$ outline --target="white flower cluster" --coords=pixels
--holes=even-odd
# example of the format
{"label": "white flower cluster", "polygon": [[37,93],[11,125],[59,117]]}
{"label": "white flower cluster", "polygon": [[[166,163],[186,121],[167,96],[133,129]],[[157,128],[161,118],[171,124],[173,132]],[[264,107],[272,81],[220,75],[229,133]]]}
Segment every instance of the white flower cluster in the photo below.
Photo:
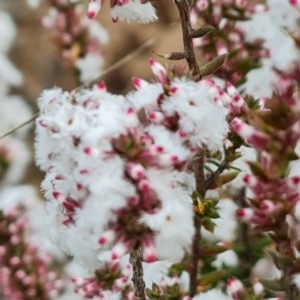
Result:
{"label": "white flower cluster", "polygon": [[226,117],[228,110],[224,104],[231,98],[209,80],[197,82],[180,79],[169,80],[166,69],[152,59],[151,66],[158,83],[149,83],[135,77],[133,81],[138,90],[126,96],[108,94],[105,84],[101,83],[90,90],[83,90],[77,93],[64,92],[59,88],[44,91],[38,101],[41,114],[37,120],[36,161],[42,170],[46,171],[46,176],[42,184],[47,200],[47,217],[50,235],[54,243],[73,256],[78,264],[92,270],[99,268],[103,262],[117,260],[137,246],[141,246],[144,261],[149,262],[159,259],[180,260],[186,248],[190,245],[194,231],[192,219],[193,214],[190,196],[175,179],[178,173],[184,171],[187,162],[199,148],[205,146],[212,150],[221,147],[227,131]]}
{"label": "white flower cluster", "polygon": [[[148,23],[157,20],[157,17],[155,9],[150,2],[142,4],[140,0],[119,0],[113,1],[111,0],[111,17],[114,22],[121,21],[126,21],[129,23],[132,21],[137,21],[141,23]],[[103,4],[104,0],[89,0],[88,14],[89,18],[95,18],[101,8]]]}

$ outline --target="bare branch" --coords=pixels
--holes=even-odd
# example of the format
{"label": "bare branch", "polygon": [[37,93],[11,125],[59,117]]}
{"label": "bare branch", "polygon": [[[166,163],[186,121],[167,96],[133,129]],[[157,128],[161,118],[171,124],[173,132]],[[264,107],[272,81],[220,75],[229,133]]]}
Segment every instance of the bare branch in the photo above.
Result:
{"label": "bare branch", "polygon": [[135,296],[137,300],[146,300],[145,289],[145,283],[143,279],[143,269],[141,253],[141,249],[137,249],[139,250],[135,250],[130,253],[130,262],[132,266],[133,270],[133,274],[132,281],[134,286],[134,290]]}

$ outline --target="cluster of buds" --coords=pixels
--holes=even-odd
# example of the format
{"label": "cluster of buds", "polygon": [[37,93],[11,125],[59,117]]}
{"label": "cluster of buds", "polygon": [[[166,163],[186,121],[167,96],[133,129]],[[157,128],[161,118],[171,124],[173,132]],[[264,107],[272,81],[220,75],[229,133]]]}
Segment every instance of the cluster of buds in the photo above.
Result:
{"label": "cluster of buds", "polygon": [[279,81],[275,83],[275,91],[271,99],[266,99],[263,109],[251,112],[250,124],[239,118],[232,119],[231,125],[234,131],[243,139],[245,144],[249,145],[258,150],[259,156],[258,162],[248,162],[252,174],[245,175],[243,179],[245,184],[252,194],[248,199],[248,207],[239,209],[236,214],[240,219],[253,225],[258,232],[268,232],[275,245],[276,251],[271,253],[277,266],[282,272],[282,280],[276,284],[286,293],[287,297],[293,297],[299,294],[298,289],[292,282],[292,276],[300,272],[300,262],[295,255],[295,251],[298,238],[291,225],[288,221],[289,217],[295,216],[295,207],[300,198],[299,190],[300,176],[288,177],[290,163],[298,158],[295,148],[300,136],[300,118],[298,86],[297,79],[281,73]]}
{"label": "cluster of buds", "polygon": [[229,57],[223,65],[214,75],[232,83],[236,86],[241,84],[245,81],[247,73],[253,69],[259,67],[261,58],[269,57],[269,51],[263,48],[263,40],[256,40],[252,42],[247,42],[246,33],[240,25],[241,21],[249,20],[253,13],[266,11],[266,6],[262,4],[254,4],[253,2],[245,0],[231,0],[227,1],[219,0],[197,0],[191,11],[191,18],[194,28],[200,18],[203,25],[200,36],[196,34],[197,30],[195,30],[194,39],[194,45],[201,49],[203,58],[208,61],[217,55],[229,53]]}
{"label": "cluster of buds", "polygon": [[181,258],[186,248],[190,245],[194,231],[193,222],[193,209],[190,196],[176,181],[177,174],[185,170],[186,164],[200,147],[205,146],[209,149],[220,148],[227,133],[227,117],[229,96],[211,81],[194,82],[185,77],[176,78],[157,62],[151,59],[150,64],[157,81],[155,84],[136,78],[132,79],[137,91],[129,93],[126,97],[109,94],[103,82],[91,89],[69,94],[58,89],[44,92],[39,100],[41,114],[37,120],[37,131],[36,154],[37,164],[47,173],[42,185],[48,200],[47,209],[50,222],[49,230],[53,241],[73,256],[78,263],[94,271],[102,266],[103,262],[118,260],[124,255],[140,247],[144,261],[150,262],[160,258],[175,261]]}
{"label": "cluster of buds", "polygon": [[[111,15],[113,22],[122,21],[126,21],[129,23],[132,21],[137,21],[141,23],[148,23],[157,20],[155,9],[150,2],[142,4],[140,0],[111,0],[110,3],[111,11]],[[101,9],[104,2],[104,0],[89,0],[88,12],[88,16],[90,19],[95,18]]]}
{"label": "cluster of buds", "polygon": [[26,300],[39,299],[43,300],[56,299],[61,293],[64,286],[64,282],[57,278],[57,273],[50,270],[49,265],[52,261],[52,257],[47,254],[39,252],[38,248],[29,245],[25,236],[25,231],[27,222],[26,218],[20,216],[21,212],[19,208],[15,207],[5,214],[0,211],[0,297],[5,299],[18,300]]}
{"label": "cluster of buds", "polygon": [[79,2],[74,2],[67,0],[49,0],[50,9],[48,15],[42,18],[42,23],[44,27],[51,29],[54,42],[58,47],[62,57],[69,64],[76,66],[76,67],[80,73],[80,80],[84,81],[93,79],[99,75],[103,65],[104,64],[103,55],[99,48],[108,41],[108,35],[104,28],[95,20],[89,20]]}
{"label": "cluster of buds", "polygon": [[85,278],[79,277],[73,278],[72,280],[77,287],[75,289],[76,293],[83,296],[88,299],[94,299],[94,297],[98,297],[103,300],[105,299],[109,299],[113,293],[121,299],[128,300],[134,300],[135,298],[134,293],[132,288],[131,277],[131,267],[128,263],[122,270],[118,262],[112,262],[114,263],[109,263],[100,269],[96,270],[94,277]]}

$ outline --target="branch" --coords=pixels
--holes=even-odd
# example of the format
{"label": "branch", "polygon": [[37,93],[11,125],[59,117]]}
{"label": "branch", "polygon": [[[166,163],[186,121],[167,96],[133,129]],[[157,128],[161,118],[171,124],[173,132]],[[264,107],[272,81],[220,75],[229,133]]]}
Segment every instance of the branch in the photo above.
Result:
{"label": "branch", "polygon": [[[201,79],[200,71],[197,63],[195,54],[193,46],[193,40],[190,35],[193,31],[190,20],[190,11],[188,2],[185,0],[175,0],[180,15],[183,38],[184,51],[187,56],[186,58],[191,74],[196,81]],[[199,271],[198,267],[200,258],[201,238],[201,234],[200,230],[201,226],[201,218],[194,212],[194,225],[195,231],[193,239],[192,248],[191,258],[190,273],[190,296],[193,297],[197,293],[198,279],[198,275]],[[204,172],[204,151],[200,150],[196,156],[194,160],[194,166],[193,166],[196,185],[196,189],[199,194],[204,197],[205,196],[206,188]]]}
{"label": "branch", "polygon": [[137,249],[139,250],[135,250],[130,253],[130,262],[132,266],[133,270],[132,283],[133,281],[134,288],[134,292],[136,299],[137,300],[146,300],[145,289],[145,283],[143,279],[143,269],[141,253],[141,249]]}
{"label": "branch", "polygon": [[212,173],[210,177],[205,180],[205,186],[207,190],[214,182],[216,177],[216,176],[221,175],[226,168],[227,170],[227,162],[226,157],[221,163],[217,170],[213,173]]}
{"label": "branch", "polygon": [[[154,38],[150,39],[135,50],[124,57],[120,60],[109,67],[103,71],[101,73],[96,79],[86,82],[71,91],[75,93],[82,89],[90,87],[94,84],[98,83],[101,79],[103,76],[120,67],[132,59],[146,49],[150,47],[154,42]],[[10,134],[30,123],[36,119],[39,115],[39,112],[35,114],[27,120],[23,122],[12,128],[6,132],[0,135],[0,139],[1,139]]]}

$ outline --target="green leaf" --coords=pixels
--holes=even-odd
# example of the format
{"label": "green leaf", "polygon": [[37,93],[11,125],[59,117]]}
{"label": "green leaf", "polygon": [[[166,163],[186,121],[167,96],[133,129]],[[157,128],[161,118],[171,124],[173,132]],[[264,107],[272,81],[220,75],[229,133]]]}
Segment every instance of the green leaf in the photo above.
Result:
{"label": "green leaf", "polygon": [[210,218],[204,217],[206,218],[203,218],[202,224],[204,228],[208,231],[212,233],[214,233],[215,225],[215,224]]}
{"label": "green leaf", "polygon": [[207,76],[212,74],[218,70],[223,64],[228,56],[228,54],[223,54],[217,57],[216,57],[212,60],[200,68],[200,75],[203,76]]}
{"label": "green leaf", "polygon": [[256,176],[266,180],[267,178],[268,180],[268,178],[267,174],[266,174],[264,169],[260,163],[259,162],[251,161],[247,161],[247,163],[249,166],[252,172],[252,174]]}
{"label": "green leaf", "polygon": [[217,284],[220,281],[227,276],[228,276],[229,272],[230,271],[221,270],[217,270],[206,274],[202,275],[200,281],[201,285]]}
{"label": "green leaf", "polygon": [[228,250],[228,248],[223,246],[215,245],[205,245],[203,246],[202,246],[200,251],[201,255],[212,254],[219,254],[224,252]]}

